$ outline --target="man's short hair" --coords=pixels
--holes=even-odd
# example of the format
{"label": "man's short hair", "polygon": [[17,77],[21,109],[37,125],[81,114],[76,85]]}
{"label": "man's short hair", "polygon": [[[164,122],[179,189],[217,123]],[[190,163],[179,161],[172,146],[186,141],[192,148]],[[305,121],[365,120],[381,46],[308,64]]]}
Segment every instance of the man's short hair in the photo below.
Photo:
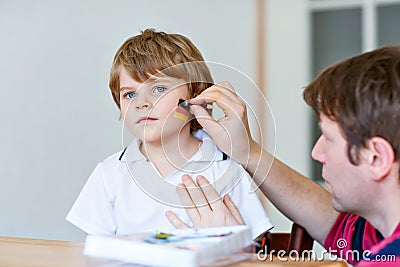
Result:
{"label": "man's short hair", "polygon": [[333,65],[324,70],[305,90],[303,94],[305,102],[312,107],[318,117],[323,114],[338,123],[348,144],[348,159],[354,164],[358,164],[360,159],[360,149],[366,146],[369,139],[376,136],[386,139],[391,145],[395,154],[396,162],[400,157],[400,46],[388,46],[356,56]]}

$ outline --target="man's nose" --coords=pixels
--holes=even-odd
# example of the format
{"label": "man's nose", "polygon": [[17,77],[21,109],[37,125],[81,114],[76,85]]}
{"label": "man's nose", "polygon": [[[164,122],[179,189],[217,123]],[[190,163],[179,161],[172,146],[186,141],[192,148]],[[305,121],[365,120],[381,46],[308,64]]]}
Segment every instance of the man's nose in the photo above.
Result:
{"label": "man's nose", "polygon": [[321,135],[315,144],[311,153],[311,155],[313,159],[322,163],[324,163],[325,159],[324,150],[324,142],[323,138],[325,138]]}

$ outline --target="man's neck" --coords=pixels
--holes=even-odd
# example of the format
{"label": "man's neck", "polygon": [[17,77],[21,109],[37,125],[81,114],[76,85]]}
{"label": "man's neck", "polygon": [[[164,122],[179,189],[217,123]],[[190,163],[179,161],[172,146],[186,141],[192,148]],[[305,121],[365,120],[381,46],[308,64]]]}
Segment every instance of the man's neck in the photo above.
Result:
{"label": "man's neck", "polygon": [[385,178],[385,180],[380,182],[380,189],[375,191],[376,199],[374,207],[368,212],[363,217],[367,219],[385,238],[393,234],[400,222],[400,209],[398,208],[400,204],[400,187],[398,183],[399,179],[398,173],[399,169],[395,167],[390,176]]}
{"label": "man's neck", "polygon": [[[395,205],[394,203],[386,204],[391,207],[388,207],[383,211],[378,214],[380,215],[370,216],[365,216],[366,219],[382,234],[385,238],[388,237],[393,234],[393,233],[399,224],[400,222],[400,215],[398,211],[399,210],[398,205],[400,204],[398,201]],[[397,206],[397,208],[394,207]]]}

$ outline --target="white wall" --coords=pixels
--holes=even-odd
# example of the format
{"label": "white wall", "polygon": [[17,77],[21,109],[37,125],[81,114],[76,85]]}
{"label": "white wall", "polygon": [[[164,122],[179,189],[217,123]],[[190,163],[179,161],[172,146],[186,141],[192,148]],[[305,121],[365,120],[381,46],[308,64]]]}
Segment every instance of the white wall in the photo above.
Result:
{"label": "white wall", "polygon": [[[119,113],[111,98],[108,87],[108,78],[111,62],[116,49],[129,37],[148,27],[185,34],[200,48],[206,60],[222,63],[237,69],[255,80],[256,56],[256,0],[206,0],[198,1],[168,0],[114,0],[59,1],[49,0],[1,0],[0,5],[0,118],[2,127],[0,133],[1,161],[0,176],[0,235],[51,239],[82,240],[84,234],[64,220],[66,214],[96,163],[122,148],[121,125],[118,119]],[[301,87],[306,84],[308,65],[305,45],[307,40],[304,6],[305,0],[270,0],[267,6],[268,50],[268,71],[267,76],[270,101],[275,118],[277,137],[277,157],[307,175],[309,146],[307,142],[308,128],[307,111],[301,99]],[[278,229],[288,229],[289,225],[276,211],[270,210]],[[246,94],[245,88],[237,88],[239,93]]]}
{"label": "white wall", "polygon": [[[309,66],[310,62],[309,55],[309,36],[307,0],[269,0],[267,7],[267,18],[266,25],[268,34],[267,43],[267,60],[268,64],[267,77],[267,88],[271,106],[275,120],[276,135],[276,157],[304,175],[310,176],[310,151],[311,115],[311,110],[304,102],[302,96],[302,89],[309,83]],[[291,222],[284,217],[271,206],[269,212],[273,220],[275,231],[290,231]]]}

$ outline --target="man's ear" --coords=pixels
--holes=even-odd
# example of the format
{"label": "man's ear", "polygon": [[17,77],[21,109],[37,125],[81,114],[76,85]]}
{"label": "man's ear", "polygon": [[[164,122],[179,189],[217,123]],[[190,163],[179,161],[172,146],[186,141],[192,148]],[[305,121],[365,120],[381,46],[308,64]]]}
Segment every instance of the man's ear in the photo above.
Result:
{"label": "man's ear", "polygon": [[390,143],[385,139],[381,137],[374,137],[369,140],[367,144],[367,148],[364,155],[371,172],[372,176],[375,181],[378,181],[384,178],[390,171],[393,164],[395,155],[394,156],[394,151]]}

